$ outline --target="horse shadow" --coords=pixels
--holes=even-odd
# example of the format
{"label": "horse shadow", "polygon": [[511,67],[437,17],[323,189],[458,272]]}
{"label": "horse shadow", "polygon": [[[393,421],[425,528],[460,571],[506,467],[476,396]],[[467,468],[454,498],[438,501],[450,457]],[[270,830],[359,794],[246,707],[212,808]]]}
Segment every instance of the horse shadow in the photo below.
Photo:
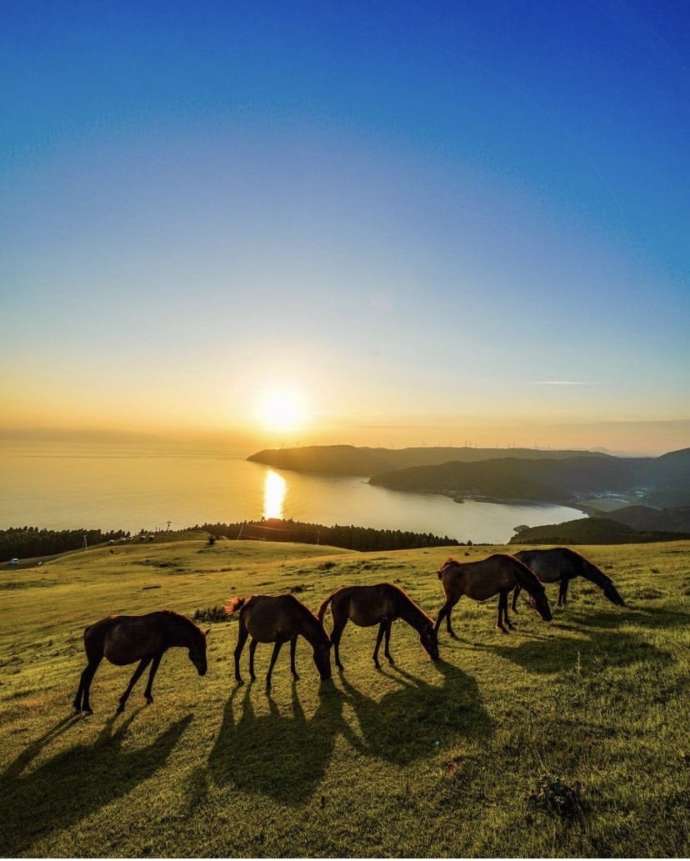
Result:
{"label": "horse shadow", "polygon": [[530,672],[541,674],[554,674],[572,669],[576,666],[589,665],[624,667],[643,662],[649,666],[662,667],[674,661],[673,656],[650,642],[638,633],[619,628],[626,622],[649,628],[665,627],[669,624],[685,625],[690,619],[687,615],[644,610],[620,613],[603,611],[593,614],[572,614],[566,619],[555,622],[552,628],[579,634],[577,638],[550,636],[547,643],[542,640],[524,640],[515,646],[510,644],[491,645],[474,644],[472,650],[489,652],[515,663]]}
{"label": "horse shadow", "polygon": [[379,700],[373,699],[352,685],[343,672],[341,678],[344,694],[358,721],[361,736],[350,741],[359,752],[402,766],[431,755],[462,737],[475,740],[492,736],[494,731],[493,722],[482,703],[477,682],[455,665],[439,660],[433,665],[444,678],[440,686],[429,683],[398,668],[395,675],[382,671],[384,675],[395,679],[401,687],[386,694]]}
{"label": "horse shadow", "polygon": [[311,718],[307,719],[297,692],[297,686],[293,681],[291,704],[281,712],[275,700],[268,696],[269,713],[257,715],[251,697],[252,685],[245,686],[241,706],[236,706],[240,687],[234,688],[225,706],[221,726],[208,759],[208,774],[217,786],[231,784],[242,790],[269,796],[288,805],[298,805],[309,799],[321,781],[331,757],[337,735],[348,731],[342,716],[343,700],[332,684],[321,685],[317,709]]}
{"label": "horse shadow", "polygon": [[568,623],[579,626],[608,629],[619,628],[621,624],[633,624],[643,628],[652,629],[690,626],[690,614],[665,608],[628,606],[619,610],[608,611],[604,609],[591,612],[577,610],[568,614],[559,625],[565,628],[572,627]]}
{"label": "horse shadow", "polygon": [[192,719],[190,715],[171,726],[146,747],[130,751],[123,750],[123,740],[138,711],[130,716],[114,731],[115,717],[108,719],[94,744],[79,744],[59,753],[27,774],[27,767],[49,743],[83,719],[70,717],[62,720],[24,750],[0,776],[0,796],[3,800],[2,827],[0,831],[0,857],[15,856],[26,853],[34,842],[58,830],[62,830],[129,792],[138,784],[152,776],[166,761]]}

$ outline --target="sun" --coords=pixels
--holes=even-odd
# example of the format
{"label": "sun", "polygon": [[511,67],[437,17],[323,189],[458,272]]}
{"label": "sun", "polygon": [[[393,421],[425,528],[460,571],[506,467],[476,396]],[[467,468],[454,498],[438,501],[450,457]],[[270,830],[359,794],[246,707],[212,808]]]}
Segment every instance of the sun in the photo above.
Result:
{"label": "sun", "polygon": [[266,430],[277,432],[288,432],[298,430],[304,426],[307,419],[305,403],[301,394],[294,390],[285,389],[267,392],[261,400],[258,411],[260,422]]}

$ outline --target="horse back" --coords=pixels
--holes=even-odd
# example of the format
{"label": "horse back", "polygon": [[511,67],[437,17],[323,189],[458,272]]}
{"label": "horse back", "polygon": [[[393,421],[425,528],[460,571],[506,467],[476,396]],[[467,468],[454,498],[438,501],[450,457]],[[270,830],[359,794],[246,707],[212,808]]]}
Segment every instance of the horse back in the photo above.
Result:
{"label": "horse back", "polygon": [[102,654],[112,663],[118,665],[125,665],[147,657],[152,657],[164,651],[169,644],[164,620],[158,612],[142,616],[117,616],[106,619],[87,629],[84,638],[89,652],[89,644],[101,647]]}
{"label": "horse back", "polygon": [[581,574],[582,568],[582,557],[566,548],[546,548],[519,552],[515,556],[526,565],[537,577],[542,583],[552,583],[563,579],[571,579]]}
{"label": "horse back", "polygon": [[310,612],[292,595],[275,596],[262,595],[251,597],[242,608],[240,618],[251,636],[259,642],[275,642],[279,640],[287,640],[303,632],[306,620],[304,615]]}

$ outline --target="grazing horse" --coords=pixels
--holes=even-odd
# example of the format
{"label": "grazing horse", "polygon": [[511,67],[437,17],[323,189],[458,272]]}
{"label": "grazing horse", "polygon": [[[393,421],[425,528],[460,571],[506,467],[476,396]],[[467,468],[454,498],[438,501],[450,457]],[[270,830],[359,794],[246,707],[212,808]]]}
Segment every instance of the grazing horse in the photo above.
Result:
{"label": "grazing horse", "polygon": [[508,593],[519,585],[527,590],[534,600],[535,607],[545,621],[550,621],[552,617],[544,588],[535,575],[521,562],[506,554],[495,554],[485,559],[474,562],[460,563],[453,559],[448,559],[437,573],[442,583],[447,600],[439,612],[435,627],[437,632],[444,617],[446,618],[447,631],[453,639],[458,639],[452,627],[451,618],[452,609],[463,595],[478,601],[482,601],[499,594],[497,627],[505,634],[513,627],[508,617]]}
{"label": "grazing horse", "polygon": [[[610,601],[618,606],[625,606],[625,602],[617,590],[612,580],[596,566],[574,550],[564,547],[520,551],[514,555],[528,567],[542,583],[559,583],[558,607],[566,606],[569,581],[580,576],[599,586]],[[522,586],[518,583],[513,594],[513,610],[516,611],[517,599]]]}
{"label": "grazing horse", "polygon": [[140,616],[116,616],[106,618],[86,628],[84,634],[84,646],[88,662],[82,673],[78,690],[74,702],[74,709],[88,714],[92,713],[89,698],[90,687],[98,666],[104,656],[113,664],[121,666],[140,661],[120,699],[117,713],[121,713],[134,686],[148,665],[152,664],[144,696],[149,704],[153,702],[152,685],[162,657],[166,650],[172,647],[186,647],[189,651],[189,657],[201,677],[207,672],[206,643],[207,632],[203,632],[189,619],[171,611],[159,611]]}
{"label": "grazing horse", "polygon": [[367,627],[378,624],[379,628],[373,658],[376,668],[380,669],[378,654],[381,642],[385,635],[384,653],[390,664],[394,664],[390,651],[391,625],[396,619],[401,618],[419,633],[421,644],[433,660],[439,659],[437,639],[432,620],[424,612],[404,591],[389,583],[383,583],[378,585],[345,587],[335,592],[324,601],[318,612],[319,620],[323,619],[329,605],[331,606],[334,623],[331,638],[335,648],[335,662],[339,670],[343,668],[340,660],[339,643],[348,620],[361,627]]}
{"label": "grazing horse", "polygon": [[330,641],[321,623],[308,608],[292,595],[274,596],[259,595],[248,597],[235,597],[230,599],[225,607],[226,614],[231,615],[240,609],[238,639],[234,655],[235,661],[235,677],[238,683],[242,683],[239,662],[247,637],[252,636],[249,648],[249,667],[251,680],[255,681],[254,664],[255,649],[259,643],[275,643],[266,678],[266,688],[270,689],[273,668],[283,644],[290,640],[291,673],[295,679],[299,679],[295,663],[297,638],[301,635],[312,645],[314,662],[323,681],[331,679],[330,654]]}

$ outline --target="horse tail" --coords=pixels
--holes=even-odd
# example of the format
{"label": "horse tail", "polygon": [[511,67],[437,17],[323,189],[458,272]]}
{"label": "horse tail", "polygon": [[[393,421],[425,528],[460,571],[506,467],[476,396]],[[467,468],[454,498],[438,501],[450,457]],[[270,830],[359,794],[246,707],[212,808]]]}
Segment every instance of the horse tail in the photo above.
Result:
{"label": "horse tail", "polygon": [[232,615],[240,609],[246,602],[248,598],[244,597],[234,596],[228,600],[224,607],[225,614],[229,616]]}
{"label": "horse tail", "polygon": [[327,611],[329,605],[334,597],[338,593],[334,592],[328,597],[324,601],[319,608],[317,613],[317,617],[320,623],[323,624],[323,620]]}

